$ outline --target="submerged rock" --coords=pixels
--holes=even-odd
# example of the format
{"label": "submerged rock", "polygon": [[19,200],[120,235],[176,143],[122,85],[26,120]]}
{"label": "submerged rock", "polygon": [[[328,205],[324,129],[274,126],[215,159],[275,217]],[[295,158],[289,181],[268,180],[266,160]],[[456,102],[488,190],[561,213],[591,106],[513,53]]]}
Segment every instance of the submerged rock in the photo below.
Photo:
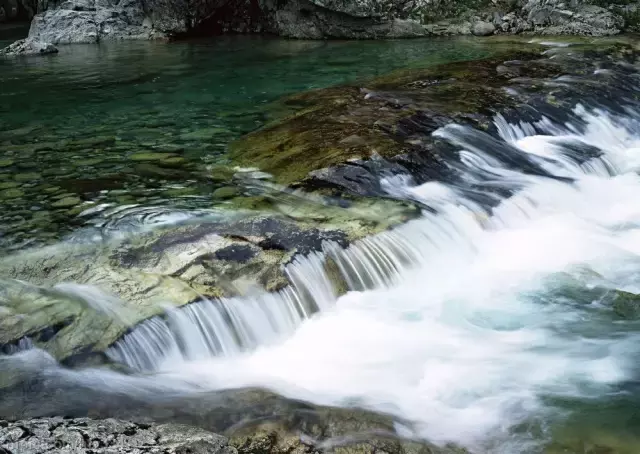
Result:
{"label": "submerged rock", "polygon": [[38,40],[34,38],[29,38],[17,41],[7,47],[0,50],[0,55],[11,56],[21,56],[44,55],[58,53],[58,49],[51,43]]}

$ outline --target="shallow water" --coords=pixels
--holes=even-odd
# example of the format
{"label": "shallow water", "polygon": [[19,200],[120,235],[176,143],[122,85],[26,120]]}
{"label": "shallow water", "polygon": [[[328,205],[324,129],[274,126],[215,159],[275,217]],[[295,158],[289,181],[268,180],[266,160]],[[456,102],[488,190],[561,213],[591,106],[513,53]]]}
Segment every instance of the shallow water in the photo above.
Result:
{"label": "shallow water", "polygon": [[76,216],[95,204],[166,206],[181,208],[209,208],[215,204],[210,195],[217,187],[208,177],[208,165],[225,164],[225,152],[230,141],[260,126],[280,110],[270,103],[286,94],[365,79],[400,67],[433,65],[437,63],[483,57],[493,50],[474,40],[430,40],[375,42],[312,42],[238,36],[203,41],[172,43],[135,42],[94,45],[60,46],[60,54],[41,58],[0,60],[0,222],[5,247],[54,241],[90,219]]}

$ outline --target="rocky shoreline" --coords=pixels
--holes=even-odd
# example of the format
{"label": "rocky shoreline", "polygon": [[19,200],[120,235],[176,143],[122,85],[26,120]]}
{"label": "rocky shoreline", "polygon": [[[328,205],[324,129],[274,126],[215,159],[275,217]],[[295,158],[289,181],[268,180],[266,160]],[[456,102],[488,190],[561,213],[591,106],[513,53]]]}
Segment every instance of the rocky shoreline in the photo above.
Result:
{"label": "rocky shoreline", "polygon": [[386,39],[457,35],[485,36],[503,34],[606,36],[635,31],[640,23],[640,2],[604,2],[597,0],[469,0],[460,2],[417,0],[408,1],[368,0],[353,1],[333,0],[244,0],[202,1],[191,10],[170,0],[67,0],[35,15],[27,38],[1,51],[0,55],[36,55],[52,53],[55,45],[77,43],[96,43],[104,41],[166,39],[191,36],[230,33],[266,33],[295,39]]}

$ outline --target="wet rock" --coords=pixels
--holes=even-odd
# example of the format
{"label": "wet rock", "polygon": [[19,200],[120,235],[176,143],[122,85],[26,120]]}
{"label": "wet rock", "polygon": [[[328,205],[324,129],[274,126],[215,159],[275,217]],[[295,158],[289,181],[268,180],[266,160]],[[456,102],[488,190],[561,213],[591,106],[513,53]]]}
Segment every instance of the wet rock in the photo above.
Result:
{"label": "wet rock", "polygon": [[169,159],[176,157],[176,155],[172,153],[163,153],[145,152],[143,153],[136,153],[129,156],[129,159],[133,161],[161,161]]}
{"label": "wet rock", "polygon": [[73,196],[68,196],[62,198],[51,204],[52,208],[67,208],[75,206],[81,203],[81,199],[77,197]]}
{"label": "wet rock", "polygon": [[222,199],[220,200],[232,198],[238,195],[239,193],[238,189],[234,187],[228,186],[224,187],[222,187],[217,189],[212,193],[212,197],[218,199]]}
{"label": "wet rock", "polygon": [[226,438],[204,430],[192,427],[172,424],[140,424],[112,419],[96,420],[85,418],[68,419],[58,418],[44,418],[23,421],[9,422],[0,425],[0,443],[9,452],[71,452],[79,454],[118,452],[136,454],[163,452],[177,454],[235,454],[235,449],[230,447]]}
{"label": "wet rock", "polygon": [[[82,414],[90,409],[96,419],[78,417],[73,419],[34,417],[0,425],[0,440],[2,431],[19,425],[29,430],[28,440],[33,442],[55,443],[57,437],[73,432],[82,434],[85,445],[94,448],[96,453],[106,453],[116,449],[124,453],[132,452],[193,453],[206,447],[205,453],[244,454],[269,453],[278,454],[297,453],[320,454],[329,450],[341,454],[371,454],[383,452],[390,454],[462,454],[468,451],[452,446],[438,447],[427,442],[408,441],[396,433],[396,424],[411,425],[406,421],[401,421],[387,415],[354,408],[337,408],[318,406],[301,401],[289,399],[261,389],[241,389],[217,392],[205,392],[168,399],[130,399],[110,389],[80,388],[62,383],[54,371],[46,383],[35,381],[32,398],[38,398],[42,392],[49,396],[40,407],[29,405],[29,413],[46,413],[54,404],[70,413]],[[211,434],[210,429],[225,436]]]}
{"label": "wet rock", "polygon": [[7,189],[0,191],[0,198],[5,199],[14,199],[19,198],[24,196],[24,191],[21,190],[16,188],[11,188],[13,189]]}
{"label": "wet rock", "polygon": [[35,38],[29,38],[17,41],[6,47],[0,50],[0,56],[28,56],[54,54],[58,53],[58,49],[52,44]]}
{"label": "wet rock", "polygon": [[640,318],[640,295],[618,290],[615,294],[612,305],[616,314],[623,318],[635,320]]}

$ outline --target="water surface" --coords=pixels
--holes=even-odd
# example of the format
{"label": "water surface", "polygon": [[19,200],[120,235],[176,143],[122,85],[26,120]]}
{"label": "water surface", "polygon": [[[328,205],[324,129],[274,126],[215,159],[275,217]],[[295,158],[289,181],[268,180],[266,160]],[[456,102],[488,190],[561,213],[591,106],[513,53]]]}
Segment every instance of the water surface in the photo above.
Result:
{"label": "water surface", "polygon": [[60,46],[60,54],[37,58],[0,60],[0,220],[5,248],[54,241],[89,220],[75,216],[95,204],[167,206],[185,208],[208,208],[215,204],[210,195],[218,187],[209,179],[209,166],[225,163],[225,152],[230,141],[261,126],[279,110],[271,103],[286,94],[366,79],[401,67],[424,66],[450,61],[479,58],[490,54],[493,48],[475,40],[428,40],[376,42],[296,41],[257,37],[235,36],[202,41],[174,43],[146,42],[105,43],[100,45]]}

